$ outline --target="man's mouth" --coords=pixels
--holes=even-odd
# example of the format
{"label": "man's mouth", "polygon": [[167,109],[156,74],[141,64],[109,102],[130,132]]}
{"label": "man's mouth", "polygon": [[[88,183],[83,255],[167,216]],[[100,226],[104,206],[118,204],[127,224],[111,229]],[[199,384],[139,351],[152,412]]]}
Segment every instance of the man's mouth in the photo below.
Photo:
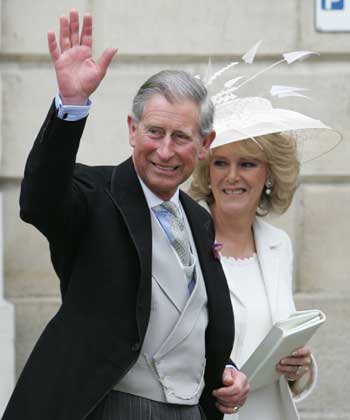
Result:
{"label": "man's mouth", "polygon": [[152,162],[153,165],[158,169],[162,171],[169,172],[173,172],[177,170],[179,166],[169,165],[162,165]]}

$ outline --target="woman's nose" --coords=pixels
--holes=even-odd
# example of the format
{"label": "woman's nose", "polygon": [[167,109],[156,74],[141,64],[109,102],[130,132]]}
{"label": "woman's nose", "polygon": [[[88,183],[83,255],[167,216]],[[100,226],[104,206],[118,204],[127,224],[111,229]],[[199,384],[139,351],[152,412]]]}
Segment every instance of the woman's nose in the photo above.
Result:
{"label": "woman's nose", "polygon": [[239,168],[235,165],[231,165],[229,169],[228,177],[228,181],[232,183],[234,183],[238,181],[240,177],[240,175]]}

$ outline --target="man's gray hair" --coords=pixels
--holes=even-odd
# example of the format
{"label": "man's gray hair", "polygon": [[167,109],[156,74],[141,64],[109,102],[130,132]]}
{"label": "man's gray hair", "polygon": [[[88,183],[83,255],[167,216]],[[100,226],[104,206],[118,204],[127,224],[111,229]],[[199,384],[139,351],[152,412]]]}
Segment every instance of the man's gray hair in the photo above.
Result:
{"label": "man's gray hair", "polygon": [[184,71],[170,70],[164,70],[152,76],[141,86],[133,100],[132,109],[132,116],[136,124],[141,120],[146,102],[151,97],[158,94],[166,98],[171,103],[187,99],[191,100],[199,106],[199,131],[202,138],[209,134],[213,130],[214,110],[214,106],[202,81]]}

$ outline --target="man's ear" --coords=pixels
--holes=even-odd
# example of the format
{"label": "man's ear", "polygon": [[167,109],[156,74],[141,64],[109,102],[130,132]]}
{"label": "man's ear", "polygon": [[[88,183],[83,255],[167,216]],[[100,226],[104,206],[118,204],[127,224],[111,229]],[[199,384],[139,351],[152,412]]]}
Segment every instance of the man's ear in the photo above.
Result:
{"label": "man's ear", "polygon": [[203,142],[200,149],[198,157],[199,160],[204,160],[206,157],[211,145],[214,140],[216,136],[216,133],[213,129],[208,135],[204,137]]}
{"label": "man's ear", "polygon": [[129,135],[129,142],[132,148],[133,146],[134,148],[136,140],[135,135],[137,126],[132,117],[133,116],[128,115],[127,119]]}

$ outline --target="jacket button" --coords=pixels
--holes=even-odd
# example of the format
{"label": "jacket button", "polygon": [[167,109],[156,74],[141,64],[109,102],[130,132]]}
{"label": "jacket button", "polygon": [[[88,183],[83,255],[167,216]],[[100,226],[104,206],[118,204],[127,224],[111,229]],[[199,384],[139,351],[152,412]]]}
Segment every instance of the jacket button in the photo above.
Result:
{"label": "jacket button", "polygon": [[140,343],[138,342],[134,343],[131,345],[131,350],[135,352],[139,351],[141,346],[140,347]]}

